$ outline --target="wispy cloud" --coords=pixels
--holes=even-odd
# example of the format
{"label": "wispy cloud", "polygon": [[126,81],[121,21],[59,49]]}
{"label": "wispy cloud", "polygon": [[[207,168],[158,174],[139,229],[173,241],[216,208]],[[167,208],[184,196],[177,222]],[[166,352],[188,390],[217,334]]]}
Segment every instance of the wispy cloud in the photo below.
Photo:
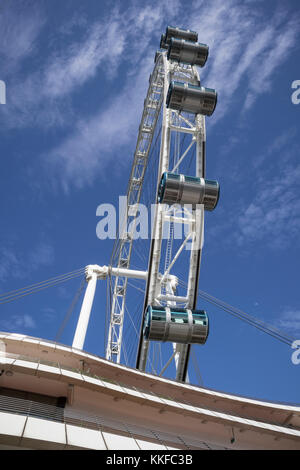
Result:
{"label": "wispy cloud", "polygon": [[108,163],[112,161],[122,165],[132,158],[132,153],[124,154],[123,148],[130,143],[133,151],[136,141],[137,131],[143,108],[143,102],[147,91],[149,75],[153,67],[153,49],[148,47],[155,33],[158,44],[161,33],[165,26],[164,21],[164,15],[170,15],[171,8],[174,16],[179,4],[176,0],[165,5],[157,2],[142,8],[134,6],[129,8],[126,13],[126,21],[121,17],[118,26],[118,35],[126,41],[124,48],[124,59],[133,65],[133,69],[129,68],[121,90],[114,83],[115,91],[111,100],[104,102],[100,111],[92,116],[86,121],[78,119],[74,126],[75,130],[56,147],[49,152],[44,157],[47,167],[51,169],[54,179],[60,181],[67,192],[72,184],[78,188],[91,184]]}
{"label": "wispy cloud", "polygon": [[[121,12],[119,6],[115,6],[106,17],[87,23],[83,18],[80,22],[78,17],[74,17],[65,28],[59,27],[56,34],[61,35],[61,42],[55,42],[48,52],[45,60],[43,54],[39,56],[38,67],[30,70],[28,74],[21,73],[14,76],[9,83],[7,106],[1,109],[3,117],[3,128],[11,128],[37,126],[50,127],[67,126],[76,121],[72,106],[71,96],[98,74],[100,84],[104,77],[112,80],[121,64],[134,64],[134,71],[131,75],[135,75],[138,61],[150,52],[146,49],[156,33],[158,42],[162,28],[164,15],[172,10],[173,16],[177,10],[178,1],[174,0],[165,5],[155,1],[151,6],[142,7],[134,5],[128,7],[125,14]],[[79,30],[74,31],[75,24],[80,26]],[[19,46],[12,41],[14,49]],[[118,84],[124,84],[123,80],[118,80]],[[150,54],[153,58],[153,49]],[[78,121],[77,126],[82,127]],[[68,40],[64,40],[67,34]],[[8,20],[13,21],[13,17]]]}
{"label": "wispy cloud", "polygon": [[[203,70],[204,84],[220,91],[218,107],[211,121],[215,123],[223,117],[239,102],[240,110],[248,111],[259,95],[270,90],[274,73],[292,51],[300,30],[297,17],[291,18],[281,10],[276,10],[268,19],[259,17],[259,7],[252,9],[252,3],[235,0],[209,2],[195,1],[187,6],[178,0],[166,2],[153,1],[151,5],[141,5],[134,1],[126,7],[116,4],[106,17],[92,21],[73,17],[65,28],[58,24],[57,34],[69,40],[56,41],[46,58],[41,56],[39,66],[25,75],[16,76],[10,85],[8,104],[3,108],[4,126],[11,127],[36,126],[53,127],[64,126],[72,131],[54,149],[45,151],[47,167],[62,183],[66,190],[73,184],[78,188],[91,183],[105,166],[114,148],[114,160],[124,160],[119,150],[129,143],[135,145],[138,123],[147,86],[147,78],[153,65],[154,48],[167,24],[176,24],[199,31],[199,41],[209,43],[211,52],[207,65]],[[72,100],[75,93],[79,91],[95,77],[111,79],[111,98],[101,102],[101,109],[88,117],[80,116]],[[35,20],[35,29],[28,26],[27,41],[23,54],[32,49],[42,22]],[[122,79],[114,80],[122,66]]]}
{"label": "wispy cloud", "polygon": [[277,248],[283,248],[299,235],[300,227],[300,203],[299,196],[300,164],[296,166],[290,165],[285,168],[280,176],[266,178],[259,183],[254,200],[243,209],[238,219],[238,224],[239,232],[236,237],[240,245],[246,241],[251,242],[255,242],[264,238],[268,239],[268,245]]}
{"label": "wispy cloud", "polygon": [[17,127],[42,126],[47,127],[67,124],[71,111],[70,103],[62,98],[68,98],[70,94],[79,88],[95,75],[100,65],[105,64],[102,72],[110,77],[114,74],[119,63],[124,47],[124,34],[118,30],[118,25],[113,16],[108,21],[95,23],[88,27],[86,33],[81,35],[80,39],[74,39],[68,45],[52,51],[44,63],[27,75],[19,74],[10,82],[7,106],[3,109],[4,121],[5,126],[12,128]]}
{"label": "wispy cloud", "polygon": [[[269,16],[259,15],[260,9],[258,3],[254,9],[252,3],[240,2],[236,0],[230,0],[225,3],[221,0],[208,3],[201,1],[195,4],[191,27],[199,32],[199,41],[209,44],[211,53],[206,67],[203,71],[205,85],[219,90],[219,97],[218,106],[211,122],[215,123],[226,114],[230,108],[238,102],[243,111],[249,110],[259,96],[271,90],[275,72],[292,53],[300,31],[299,15],[295,14],[291,16],[281,8],[277,9]],[[235,93],[239,88],[238,98]]]}
{"label": "wispy cloud", "polygon": [[50,307],[45,307],[41,309],[42,315],[44,320],[48,322],[52,322],[56,320],[57,316],[57,311],[54,309]]}
{"label": "wispy cloud", "polygon": [[[216,239],[221,238],[224,242],[219,246],[234,247],[238,246],[240,255],[246,255],[254,244],[263,243],[264,249],[277,249],[284,250],[292,244],[295,245],[299,244],[300,223],[300,179],[299,151],[297,140],[297,127],[293,127],[285,129],[267,144],[262,147],[256,155],[256,145],[248,147],[248,141],[242,134],[238,143],[235,135],[228,143],[228,147],[222,147],[222,152],[228,157],[219,164],[222,171],[218,170],[218,174],[222,175],[221,190],[223,195],[215,215],[220,223],[208,225],[209,237]],[[238,151],[234,153],[230,151],[234,145],[239,145]],[[244,151],[247,160],[240,158]],[[229,164],[227,160],[232,157]]]}
{"label": "wispy cloud", "polygon": [[41,9],[37,2],[16,0],[13,2],[2,2],[0,9],[0,59],[1,73],[5,75],[15,71],[16,67],[20,65],[21,61],[30,55],[36,50],[37,40],[41,30],[45,23],[45,19]]}
{"label": "wispy cloud", "polygon": [[146,59],[142,64],[141,71],[135,77],[134,88],[130,78],[121,93],[117,93],[113,100],[102,110],[87,122],[79,121],[76,126],[75,131],[58,146],[50,151],[45,157],[46,166],[51,169],[55,177],[60,179],[66,192],[71,184],[79,188],[93,183],[98,174],[100,169],[104,169],[113,156],[113,161],[123,164],[132,158],[132,154],[124,154],[121,149],[133,141],[134,144],[142,109],[143,101],[147,87],[147,83],[145,79],[152,65],[152,60]]}
{"label": "wispy cloud", "polygon": [[300,309],[298,309],[286,308],[281,314],[279,318],[278,318],[276,322],[276,326],[285,330],[292,335],[296,339],[300,337]]}
{"label": "wispy cloud", "polygon": [[261,166],[267,159],[272,158],[276,155],[280,155],[280,159],[281,165],[289,159],[292,155],[297,153],[298,147],[295,141],[295,137],[297,136],[297,127],[291,127],[293,128],[286,129],[280,134],[275,137],[267,147],[263,149],[262,153],[256,156],[253,160],[253,165],[255,169],[259,169]]}
{"label": "wispy cloud", "polygon": [[124,49],[125,40],[124,33],[118,29],[118,23],[113,17],[107,22],[94,24],[89,30],[86,38],[82,40],[72,43],[67,50],[63,50],[47,64],[44,71],[43,90],[43,95],[50,97],[56,97],[71,93],[76,88],[84,83],[96,74],[98,68],[105,60],[105,68],[104,73],[113,74],[120,60],[120,57]]}
{"label": "wispy cloud", "polygon": [[19,279],[23,279],[30,276],[33,272],[37,271],[40,267],[52,265],[54,258],[54,249],[50,244],[43,242],[39,242],[35,247],[25,254],[20,254],[17,250],[10,246],[8,247],[2,247],[0,250],[0,281],[4,281],[10,278]]}
{"label": "wispy cloud", "polygon": [[[142,109],[142,98],[146,91],[147,77],[152,67],[153,49],[149,55],[149,45],[155,33],[158,38],[166,26],[164,16],[168,15],[168,21],[172,18],[179,24],[187,23],[190,28],[199,31],[199,40],[209,44],[212,52],[205,74],[205,85],[214,87],[221,91],[215,122],[223,116],[234,103],[236,90],[246,81],[247,85],[241,95],[246,100],[250,92],[253,101],[262,90],[251,85],[256,75],[264,63],[264,80],[270,84],[273,69],[282,64],[282,55],[279,62],[279,55],[283,53],[285,42],[287,46],[284,57],[288,56],[289,48],[295,40],[298,31],[295,23],[282,19],[281,12],[275,12],[266,25],[253,11],[250,4],[241,5],[238,1],[232,0],[225,4],[220,0],[211,3],[195,2],[188,9],[182,10],[180,2],[173,3],[173,18],[165,5],[155,4],[141,8],[135,6],[127,10],[126,25],[120,19],[118,32],[122,35],[125,30],[126,45],[124,49],[124,58],[134,66],[134,88],[132,82],[127,82],[121,92],[117,93],[113,101],[103,110],[93,116],[86,122],[77,121],[74,132],[48,154],[47,159],[56,173],[62,175],[64,188],[68,189],[70,184],[80,187],[93,182],[98,172],[102,171],[113,152],[114,160],[124,161],[124,155],[120,158],[120,149],[131,141],[134,142]],[[272,70],[266,66],[267,63],[272,63]],[[181,18],[176,17],[180,12]]]}
{"label": "wispy cloud", "polygon": [[36,324],[32,316],[28,314],[12,314],[14,315],[10,315],[8,319],[6,319],[0,318],[0,330],[5,331],[10,331],[17,332],[19,331],[24,332],[24,330],[31,329],[35,329],[37,325]]}

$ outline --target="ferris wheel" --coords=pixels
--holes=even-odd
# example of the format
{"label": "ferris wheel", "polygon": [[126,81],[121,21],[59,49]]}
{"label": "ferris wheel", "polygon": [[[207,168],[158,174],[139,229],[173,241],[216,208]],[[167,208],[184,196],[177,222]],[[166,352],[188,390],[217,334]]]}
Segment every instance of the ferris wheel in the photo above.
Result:
{"label": "ferris wheel", "polygon": [[[139,129],[135,152],[127,190],[126,209],[118,230],[118,234],[107,273],[110,277],[108,296],[106,359],[119,363],[128,361],[129,352],[135,356],[135,364],[129,364],[141,370],[161,375],[172,365],[176,381],[186,381],[188,377],[188,367],[191,344],[205,344],[209,331],[209,320],[205,311],[197,309],[197,294],[202,251],[204,239],[204,212],[214,210],[219,200],[219,185],[217,181],[205,179],[205,146],[206,142],[205,117],[213,114],[217,101],[217,91],[201,86],[197,67],[204,67],[208,56],[209,46],[199,43],[197,32],[168,26],[160,41],[160,49],[156,53]],[[150,219],[151,235],[139,232],[141,215]],[[138,292],[139,300],[132,294],[133,289]],[[126,330],[130,344],[126,346]],[[134,330],[135,338],[129,333]],[[142,213],[146,208],[147,214]]]}

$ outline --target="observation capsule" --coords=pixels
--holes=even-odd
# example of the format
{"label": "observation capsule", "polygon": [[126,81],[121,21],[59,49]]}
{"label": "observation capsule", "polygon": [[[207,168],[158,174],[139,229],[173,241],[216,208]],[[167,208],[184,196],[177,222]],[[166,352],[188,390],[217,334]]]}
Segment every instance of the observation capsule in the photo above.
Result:
{"label": "observation capsule", "polygon": [[167,107],[172,109],[196,114],[200,114],[210,116],[213,114],[217,103],[217,92],[213,89],[182,82],[175,81],[171,81],[168,91],[166,101]]}
{"label": "observation capsule", "polygon": [[143,332],[144,338],[147,340],[152,340],[166,342],[166,341],[185,344],[197,343],[198,344],[204,344],[208,336],[209,328],[208,316],[204,310],[194,310],[182,308],[158,306],[149,306],[146,308]]}
{"label": "observation capsule", "polygon": [[182,28],[168,26],[166,29],[165,38],[166,44],[170,44],[171,37],[172,38],[177,38],[186,40],[194,42],[198,42],[198,33],[190,30],[180,29]]}
{"label": "observation capsule", "polygon": [[217,205],[219,199],[220,189],[218,182],[202,178],[182,175],[183,174],[176,174],[169,172],[165,172],[162,176],[158,192],[158,202],[172,205],[177,204],[183,205],[188,204],[196,205],[197,204],[204,204],[204,209],[210,211],[214,210]]}
{"label": "observation capsule", "polygon": [[203,67],[207,60],[209,49],[207,45],[195,42],[188,41],[183,39],[171,38],[168,49],[167,58],[178,62],[185,63],[192,65],[197,65]]}

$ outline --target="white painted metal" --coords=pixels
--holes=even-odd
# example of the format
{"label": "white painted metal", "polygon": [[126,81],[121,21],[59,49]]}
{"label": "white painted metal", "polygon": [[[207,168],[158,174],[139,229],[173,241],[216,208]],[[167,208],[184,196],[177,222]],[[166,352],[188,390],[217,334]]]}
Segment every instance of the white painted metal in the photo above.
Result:
{"label": "white painted metal", "polygon": [[[167,301],[167,305],[170,306],[176,306],[176,300],[174,300],[174,295],[176,291],[178,281],[179,280],[175,279],[167,282],[166,287],[166,292],[169,297]],[[173,348],[173,352],[172,357],[174,357],[176,371],[178,370],[178,366],[182,345],[180,344],[172,343]],[[163,280],[168,273],[169,275],[169,271],[171,267],[171,264],[167,270],[168,272],[164,274],[163,278]],[[186,239],[186,241],[189,237],[189,234]],[[170,297],[173,296],[173,298]]]}
{"label": "white painted metal", "polygon": [[184,307],[187,303],[188,299],[187,297],[171,295],[168,294],[166,295],[161,294],[156,297],[156,301],[165,301],[169,302],[170,301],[174,301],[177,303],[183,303],[185,304]]}
{"label": "white painted metal", "polygon": [[[49,341],[8,333],[0,333],[0,338],[6,345],[7,362],[0,361],[4,372],[0,378],[0,387],[47,395],[52,397],[67,396],[70,385],[74,390],[74,397],[59,413],[61,421],[57,421],[57,414],[53,412],[51,406],[35,402],[34,397],[28,400],[18,398],[6,400],[0,394],[0,450],[6,445],[21,448],[62,449],[87,448],[99,450],[106,446],[108,450],[121,450],[124,441],[117,442],[116,436],[125,436],[136,441],[138,436],[150,448],[159,444],[183,450],[200,449],[300,449],[300,406],[272,403],[227,394],[150,375],[106,360],[94,355]],[[115,439],[109,442],[105,439],[108,433],[115,435]],[[126,449],[132,449],[133,441],[126,441]],[[34,409],[41,412],[37,418]],[[233,432],[236,439],[232,443]],[[45,358],[48,365],[44,367]]]}
{"label": "white painted metal", "polygon": [[[135,229],[136,212],[131,212],[130,209],[137,206],[140,200],[142,185],[152,141],[163,98],[162,63],[160,58],[156,63],[153,72],[150,77],[150,82],[144,106],[131,173],[129,180],[127,195],[127,210],[122,225],[119,229],[119,244],[111,260],[111,265],[116,264],[117,268],[129,267],[131,257],[133,237]],[[127,289],[127,278],[122,275],[120,271],[113,284],[113,291],[110,320],[106,353],[106,359],[120,363],[125,306],[126,293]],[[130,228],[128,231],[128,224]]]}
{"label": "white painted metal", "polygon": [[[148,268],[149,275],[144,308],[149,304],[156,305],[165,299],[169,305],[170,301],[175,304],[184,302],[187,308],[196,308],[197,286],[201,257],[201,251],[204,239],[204,210],[202,205],[194,209],[184,210],[181,218],[170,213],[168,206],[159,203],[156,208],[153,227],[152,244]],[[168,61],[165,53],[162,54],[164,69],[164,101],[160,159],[157,185],[159,185],[162,173],[166,171],[173,171],[178,170],[183,161],[190,153],[195,144],[196,147],[195,176],[204,177],[205,169],[205,117],[197,114],[194,124],[180,114],[166,107],[166,99],[170,81],[176,79],[196,84],[199,82],[199,76],[196,68]],[[171,295],[170,291],[167,296],[162,293],[164,276],[169,274],[176,261],[180,256],[186,244],[191,238],[191,247],[189,263],[188,285],[186,297]],[[162,237],[164,224],[171,222],[175,223],[188,224],[189,232],[182,244],[172,259],[168,259],[168,267],[163,277],[159,272],[160,259],[164,256],[162,249]],[[169,170],[170,160],[170,141],[172,132],[179,132],[190,135],[191,142],[172,168]],[[179,345],[180,352],[175,354],[177,365],[177,371],[176,380],[181,381],[186,377],[186,373],[189,350],[189,345]],[[141,338],[139,348],[137,365],[140,370],[146,370],[149,342]],[[169,258],[169,251],[164,255]],[[160,290],[161,294],[157,295]]]}
{"label": "white painted metal", "polygon": [[[159,270],[159,266],[161,250],[161,246],[163,222],[163,214],[165,207],[161,204],[156,204],[155,213],[152,238],[153,248],[151,251],[148,268],[149,276],[146,297],[144,307],[148,304],[155,304],[155,300],[157,289]],[[163,87],[164,91],[163,110],[163,117],[161,141],[160,158],[157,187],[160,183],[161,176],[168,168],[170,144],[170,122],[171,112],[166,106],[166,98],[168,90],[170,78],[169,62],[168,61],[165,52],[162,56],[164,73],[163,78],[164,83]],[[150,342],[141,337],[140,340],[140,344],[141,350],[137,365],[140,370],[145,370],[146,366],[149,344]]]}
{"label": "white painted metal", "polygon": [[109,267],[109,273],[114,276],[139,279],[143,280],[147,280],[148,272],[146,271],[134,270],[130,269],[122,268]]}
{"label": "white painted metal", "polygon": [[[166,98],[171,80],[178,80],[199,85],[199,75],[196,67],[169,61],[165,51],[158,54],[154,68],[149,80],[149,87],[145,101],[127,193],[127,208],[123,223],[119,228],[119,237],[110,263],[119,271],[110,270],[109,274],[116,275],[113,285],[112,300],[106,354],[107,359],[120,362],[128,276],[123,269],[129,268],[131,258],[138,205],[140,200],[144,175],[147,166],[148,156],[162,103],[163,107],[160,154],[158,173],[157,188],[160,183],[162,173],[170,170],[170,146],[171,136],[174,131],[178,135],[186,134],[191,140],[187,147],[171,166],[173,171],[180,171],[180,167],[196,145],[196,154],[194,176],[204,177],[205,165],[205,117],[198,114],[193,122],[178,112],[167,108],[166,103]],[[196,293],[203,241],[204,213],[203,208],[181,210],[180,217],[176,217],[176,210],[170,212],[168,205],[157,204],[155,208],[151,250],[149,257],[147,275],[140,278],[147,279],[144,309],[149,304],[159,304],[166,301],[178,304],[184,303],[187,308],[196,308]],[[189,240],[191,247],[188,270],[187,289],[186,295],[180,296],[173,295],[171,300],[170,292],[166,296],[166,279],[172,269],[176,269],[175,262],[181,255]],[[165,223],[171,223],[175,225],[188,225],[188,235],[180,248],[172,259],[172,243],[169,239],[166,253],[162,253],[162,236]],[[183,380],[186,375],[189,347],[180,346],[180,356],[178,361],[177,380]],[[142,371],[146,369],[149,342],[143,339],[142,332],[138,351],[137,365]],[[165,257],[165,275],[160,274],[160,262]],[[179,153],[179,144],[177,148]]]}
{"label": "white painted metal", "polygon": [[75,333],[73,341],[72,347],[82,350],[84,345],[89,320],[94,298],[96,288],[97,278],[97,273],[93,268],[89,267],[86,270],[86,274],[87,286],[81,309]]}
{"label": "white painted metal", "polygon": [[147,271],[131,270],[123,268],[119,268],[104,266],[90,265],[85,268],[87,286],[81,309],[75,333],[73,341],[72,347],[79,349],[83,349],[91,311],[92,307],[96,288],[97,279],[106,279],[107,275],[120,276],[127,278],[132,278],[146,280],[148,275]]}

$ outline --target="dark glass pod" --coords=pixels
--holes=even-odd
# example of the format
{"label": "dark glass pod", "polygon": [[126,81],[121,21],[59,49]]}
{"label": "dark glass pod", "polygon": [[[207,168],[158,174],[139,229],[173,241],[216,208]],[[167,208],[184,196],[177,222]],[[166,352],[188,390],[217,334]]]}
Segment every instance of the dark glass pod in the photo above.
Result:
{"label": "dark glass pod", "polygon": [[209,51],[209,47],[207,45],[195,42],[188,41],[183,39],[171,38],[170,43],[168,49],[167,58],[170,60],[179,61],[177,62],[186,63],[192,65],[196,65],[202,67],[204,66],[207,60]]}
{"label": "dark glass pod", "polygon": [[213,114],[217,103],[217,92],[213,89],[182,82],[172,81],[169,86],[166,102],[168,108],[172,109],[196,114],[200,114],[209,116]]}
{"label": "dark glass pod", "polygon": [[156,306],[148,306],[145,313],[144,327],[143,332],[145,340],[150,340],[188,344],[194,343],[201,344],[205,344],[209,331],[209,327],[208,316],[204,310],[192,310],[183,308]]}
{"label": "dark glass pod", "polygon": [[165,41],[168,45],[170,42],[171,38],[175,38],[182,39],[189,41],[196,42],[198,41],[198,33],[190,30],[180,29],[182,28],[168,26],[166,29],[165,37]]}
{"label": "dark glass pod", "polygon": [[204,209],[210,211],[214,210],[217,205],[219,199],[220,189],[218,182],[202,178],[195,177],[176,174],[168,172],[164,172],[162,176],[158,193],[158,202],[172,205],[173,204],[178,204],[182,205],[186,204],[190,204],[194,205],[199,204],[204,204]]}

